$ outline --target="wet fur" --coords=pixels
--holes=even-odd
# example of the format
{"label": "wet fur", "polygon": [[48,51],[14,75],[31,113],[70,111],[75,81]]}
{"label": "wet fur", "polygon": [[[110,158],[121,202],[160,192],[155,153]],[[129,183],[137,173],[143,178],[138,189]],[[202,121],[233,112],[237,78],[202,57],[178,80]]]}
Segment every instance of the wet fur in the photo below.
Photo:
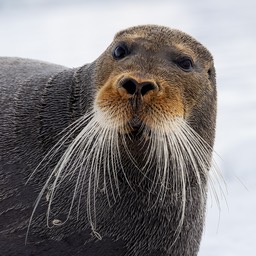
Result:
{"label": "wet fur", "polygon": [[[0,128],[0,239],[1,243],[0,252],[4,255],[15,255],[12,253],[35,253],[39,255],[158,255],[193,256],[197,255],[204,223],[204,214],[207,195],[208,172],[210,168],[215,129],[216,103],[215,73],[212,58],[206,49],[192,38],[178,31],[155,26],[132,28],[117,34],[113,42],[103,55],[94,62],[76,70],[41,62],[14,58],[0,58],[1,103]],[[131,127],[127,124],[133,115],[128,97],[117,85],[123,76],[157,81],[161,93],[153,92],[143,98],[143,106],[137,114],[143,122],[141,130],[134,134]],[[174,66],[169,67],[157,54],[161,44],[170,46],[170,51],[187,50],[197,64],[195,75],[184,74]],[[139,54],[121,63],[114,62],[111,56],[112,49],[119,40],[126,41],[131,44],[137,42],[144,47],[139,49]]]}

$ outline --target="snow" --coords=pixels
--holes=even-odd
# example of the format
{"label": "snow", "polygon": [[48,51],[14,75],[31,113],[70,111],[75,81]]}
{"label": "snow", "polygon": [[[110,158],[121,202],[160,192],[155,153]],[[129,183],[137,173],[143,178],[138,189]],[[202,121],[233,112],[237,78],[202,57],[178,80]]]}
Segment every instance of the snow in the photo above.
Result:
{"label": "snow", "polygon": [[192,35],[205,45],[213,53],[217,72],[218,94],[218,109],[217,132],[215,149],[217,153],[215,158],[227,184],[226,200],[220,195],[220,211],[215,200],[210,197],[207,212],[207,219],[199,256],[256,256],[256,223],[254,219],[256,212],[256,172],[255,168],[256,146],[256,77],[254,73],[254,62],[256,58],[256,35],[255,31],[256,23],[255,11],[256,7],[256,0],[244,0],[228,1],[218,0],[150,1],[116,1],[48,0],[0,0],[0,56],[16,56],[43,60],[72,67],[80,66],[94,60],[108,45],[117,31],[130,26],[141,24],[159,24],[180,29]]}

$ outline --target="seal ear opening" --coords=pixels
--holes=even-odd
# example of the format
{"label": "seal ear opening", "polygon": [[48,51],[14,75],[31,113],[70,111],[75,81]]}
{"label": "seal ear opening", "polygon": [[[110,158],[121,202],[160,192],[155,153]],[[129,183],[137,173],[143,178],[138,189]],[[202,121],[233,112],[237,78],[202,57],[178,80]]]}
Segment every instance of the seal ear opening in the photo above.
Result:
{"label": "seal ear opening", "polygon": [[208,74],[208,78],[211,82],[215,83],[215,71],[214,67],[210,67],[207,72]]}
{"label": "seal ear opening", "polygon": [[208,75],[209,79],[211,78],[212,74],[212,70],[211,67],[208,71]]}

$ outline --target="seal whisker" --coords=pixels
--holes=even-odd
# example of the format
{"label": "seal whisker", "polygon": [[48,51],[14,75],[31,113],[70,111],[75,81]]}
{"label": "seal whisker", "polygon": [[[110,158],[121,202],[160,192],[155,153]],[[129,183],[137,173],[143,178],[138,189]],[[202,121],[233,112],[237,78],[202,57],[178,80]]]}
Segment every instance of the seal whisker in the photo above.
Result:
{"label": "seal whisker", "polygon": [[[64,134],[59,140],[50,150],[44,157],[31,174],[27,182],[35,175],[35,173],[49,165],[49,164],[54,158],[58,152],[62,149],[69,138],[77,131],[87,122],[92,118],[92,112],[89,112],[74,122],[69,126],[63,130],[60,134]],[[26,234],[25,242],[27,242],[29,231],[32,221],[33,217],[41,199],[43,195],[49,186],[50,182],[52,179],[56,174],[56,168],[54,168],[54,169],[49,176],[46,181],[43,187],[38,195],[30,218]],[[48,199],[49,203],[51,202],[52,194],[53,191],[51,187],[50,194],[49,196],[48,194]],[[46,164],[44,162],[47,160]],[[49,208],[48,211],[46,212],[49,212]],[[48,220],[47,223],[49,223]]]}
{"label": "seal whisker", "polygon": [[175,169],[176,185],[181,194],[181,198],[180,205],[181,203],[179,214],[180,214],[180,218],[177,226],[175,230],[175,241],[174,239],[173,244],[171,247],[174,245],[177,239],[182,227],[184,221],[186,204],[187,195],[186,192],[187,191],[186,187],[186,183],[188,175],[187,174],[187,170],[184,157],[184,152],[182,147],[181,147],[179,135],[179,127],[175,127],[175,124],[176,120],[169,123],[172,125],[172,132],[168,134],[168,141],[173,153],[173,169]]}
{"label": "seal whisker", "polygon": [[[109,143],[110,140],[105,138],[112,137],[112,142],[115,141],[114,135],[118,133],[112,131],[112,135],[109,134],[109,130],[100,128],[95,119],[92,119],[82,131],[77,136],[69,146],[58,162],[45,184],[37,200],[36,207],[44,192],[49,185],[53,177],[56,176],[51,186],[47,214],[47,222],[49,227],[49,218],[54,198],[57,190],[67,177],[71,180],[77,169],[80,168],[73,193],[73,197],[70,206],[69,212],[65,221],[61,222],[64,224],[70,216],[76,196],[80,186],[81,186],[79,201],[80,203],[83,186],[78,184],[80,179],[82,180],[82,184],[84,184],[86,177],[86,169],[90,166],[88,173],[89,173],[88,182],[89,180],[87,195],[87,212],[90,224],[94,230],[95,228],[96,216],[95,195],[97,190],[100,170],[99,162],[102,162],[102,155],[104,155],[105,148],[112,151],[112,156],[111,160],[108,159],[107,170],[113,169],[113,175],[116,177],[116,156],[113,157],[113,152],[115,152],[116,147],[113,146],[118,144],[114,143]],[[112,194],[115,198],[111,175],[109,172],[109,179],[112,189]],[[93,191],[92,201],[93,205],[91,203],[91,191]],[[118,187],[117,180],[115,177],[116,188]],[[92,217],[92,212],[94,213],[94,217]],[[112,145],[112,149],[108,146]],[[95,175],[92,177],[92,172]],[[106,142],[110,144],[107,146]],[[79,207],[78,209],[78,215],[79,213]]]}
{"label": "seal whisker", "polygon": [[[104,150],[102,151],[104,158],[103,170],[104,182],[104,190],[106,193],[108,200],[109,205],[111,205],[111,202],[110,197],[108,192],[109,188],[108,189],[108,184],[109,182],[111,192],[114,202],[116,201],[116,193],[119,195],[119,185],[117,175],[118,171],[117,168],[117,164],[119,161],[119,156],[116,155],[117,151],[116,146],[118,142],[116,141],[118,140],[116,128],[108,130],[106,135],[104,135],[104,144],[105,144],[103,148]],[[117,192],[115,192],[116,188]]]}
{"label": "seal whisker", "polygon": [[[39,163],[37,166],[30,175],[26,183],[27,184],[35,174],[35,173],[41,169],[42,169],[50,163],[65,144],[70,137],[85,124],[83,123],[85,123],[92,118],[92,113],[90,110],[88,113],[78,119],[70,125],[61,131],[58,135],[58,136],[62,135],[62,136],[59,140],[49,151],[43,158]],[[45,164],[44,162],[47,160],[47,161]]]}
{"label": "seal whisker", "polygon": [[[184,134],[186,134],[187,138],[190,139],[191,146],[195,151],[194,155],[196,155],[197,159],[200,163],[199,164],[202,168],[200,169],[207,171],[211,166],[211,170],[208,176],[208,178],[210,185],[210,192],[213,193],[216,202],[219,207],[219,199],[218,199],[220,195],[225,197],[225,194],[222,187],[226,187],[224,179],[212,155],[215,152],[209,144],[200,136],[188,125],[185,126]],[[214,184],[217,184],[220,192],[218,193]],[[217,182],[213,182],[213,177],[216,181]]]}
{"label": "seal whisker", "polygon": [[[89,145],[85,145],[85,146],[82,152],[80,152],[81,145],[84,144],[83,134],[84,134],[87,129],[87,128],[91,129],[90,126],[91,123],[95,123],[94,120],[91,120],[88,125],[82,130],[72,142],[67,149],[52,172],[55,174],[55,179],[52,184],[50,197],[48,205],[47,218],[47,223],[49,223],[50,212],[53,201],[57,190],[60,185],[68,177],[72,178],[81,164],[81,159],[84,154],[87,154],[88,150],[92,148],[90,146],[91,144],[89,139]],[[73,196],[70,207],[69,212],[65,221],[63,222],[65,223],[69,217],[73,206],[74,201],[76,197],[78,182],[80,180],[77,180],[73,194]],[[90,154],[88,154],[86,158],[90,158]],[[77,158],[75,157],[76,153],[79,157]],[[80,176],[80,171],[78,175]]]}
{"label": "seal whisker", "polygon": [[[149,155],[149,159],[152,159],[153,153],[158,155],[155,157],[157,170],[152,183],[151,193],[155,190],[159,179],[161,177],[159,193],[159,198],[164,199],[168,187],[170,174],[166,173],[170,171],[169,162],[170,152],[172,155],[172,161],[173,169],[181,170],[179,172],[175,172],[176,178],[174,182],[178,185],[178,179],[181,186],[182,196],[182,202],[180,223],[179,224],[176,231],[180,230],[184,219],[186,200],[186,193],[189,193],[191,184],[187,189],[186,184],[190,184],[190,174],[187,172],[190,164],[195,174],[201,196],[201,198],[204,193],[200,175],[201,170],[206,170],[209,166],[208,158],[209,154],[205,146],[200,148],[202,141],[198,140],[199,134],[196,138],[191,132],[187,133],[188,126],[184,121],[178,119],[169,121],[170,128],[166,129],[164,124],[157,127],[162,127],[156,132],[152,133],[151,139],[147,151],[147,155]],[[151,160],[147,160],[147,165],[151,165]],[[177,177],[179,173],[180,178]]]}

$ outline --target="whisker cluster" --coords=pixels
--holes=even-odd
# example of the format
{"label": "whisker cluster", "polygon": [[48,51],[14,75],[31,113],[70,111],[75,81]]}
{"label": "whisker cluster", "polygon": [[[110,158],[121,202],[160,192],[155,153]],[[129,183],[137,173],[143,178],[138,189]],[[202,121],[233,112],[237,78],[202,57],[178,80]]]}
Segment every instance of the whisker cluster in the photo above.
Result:
{"label": "whisker cluster", "polygon": [[[180,205],[180,212],[179,223],[175,232],[178,236],[184,221],[188,195],[195,186],[198,190],[203,214],[206,197],[206,184],[209,177],[208,173],[212,162],[212,149],[188,124],[183,118],[163,118],[162,122],[144,126],[137,144],[144,148],[146,144],[146,149],[141,160],[143,162],[138,164],[130,151],[125,132],[125,124],[111,120],[111,112],[105,113],[96,108],[93,110],[83,116],[64,131],[62,137],[46,156],[32,175],[41,169],[47,168],[49,164],[66,145],[71,140],[47,179],[38,197],[30,221],[30,225],[37,207],[45,194],[47,202],[48,200],[47,221],[48,228],[54,225],[62,225],[69,219],[73,209],[77,205],[76,210],[77,218],[79,218],[81,204],[86,204],[86,210],[88,222],[96,236],[101,239],[100,235],[97,231],[97,213],[96,208],[97,195],[99,191],[103,192],[110,205],[115,202],[120,195],[119,190],[119,173],[122,173],[131,189],[135,186],[142,186],[144,178],[150,182],[149,196],[153,194],[157,195],[155,202],[164,204],[166,196],[170,196],[173,191],[177,191],[176,195],[172,194],[173,197],[179,197]],[[72,193],[68,212],[65,221],[50,222],[54,202],[59,200],[56,192],[61,188],[68,188],[68,193]],[[142,173],[143,178],[139,184],[132,184],[127,176],[122,161],[121,149],[124,149],[134,167]],[[213,192],[217,200],[218,196],[212,185]]]}
{"label": "whisker cluster", "polygon": [[[202,212],[203,213],[205,204],[207,188],[206,184],[210,177],[208,174],[212,164],[212,149],[189,125],[182,117],[169,119],[163,118],[164,122],[153,124],[152,127],[156,127],[155,129],[149,128],[145,128],[145,133],[149,134],[149,141],[146,152],[147,159],[143,168],[145,172],[145,178],[152,177],[148,172],[152,170],[152,166],[154,166],[154,175],[152,181],[151,189],[150,193],[157,193],[158,200],[164,203],[166,195],[167,195],[174,191],[178,191],[181,198],[180,213],[180,220],[176,232],[179,233],[183,223],[185,215],[185,210],[187,202],[187,198],[192,198],[189,194],[194,187],[198,188],[199,197],[201,202]],[[213,193],[218,198],[214,185],[212,187]],[[215,176],[218,174],[218,170],[214,169]],[[213,183],[210,178],[210,183],[213,184]]]}
{"label": "whisker cluster", "polygon": [[[31,176],[35,175],[35,173],[48,167],[50,163],[54,160],[58,153],[73,136],[78,133],[68,146],[51,172],[37,198],[34,209],[31,216],[29,226],[31,225],[31,221],[40,202],[45,194],[48,202],[47,217],[47,223],[48,227],[55,225],[63,225],[69,219],[76,200],[78,200],[77,209],[77,216],[79,216],[79,210],[81,202],[81,198],[86,194],[86,205],[88,222],[91,226],[92,230],[96,232],[96,193],[99,189],[104,192],[110,204],[112,199],[115,201],[119,193],[117,174],[118,170],[122,170],[121,156],[119,147],[118,132],[119,127],[111,121],[111,129],[105,124],[101,126],[101,121],[105,119],[100,112],[96,113],[92,111],[83,116],[63,132],[63,136],[45,157],[36,169]],[[70,183],[74,184],[71,191],[73,194],[66,220],[59,222],[50,222],[50,217],[52,210],[52,205],[58,200],[57,192],[59,188],[67,187]],[[103,187],[100,187],[100,176],[103,176]],[[66,193],[70,193],[69,189]]]}

